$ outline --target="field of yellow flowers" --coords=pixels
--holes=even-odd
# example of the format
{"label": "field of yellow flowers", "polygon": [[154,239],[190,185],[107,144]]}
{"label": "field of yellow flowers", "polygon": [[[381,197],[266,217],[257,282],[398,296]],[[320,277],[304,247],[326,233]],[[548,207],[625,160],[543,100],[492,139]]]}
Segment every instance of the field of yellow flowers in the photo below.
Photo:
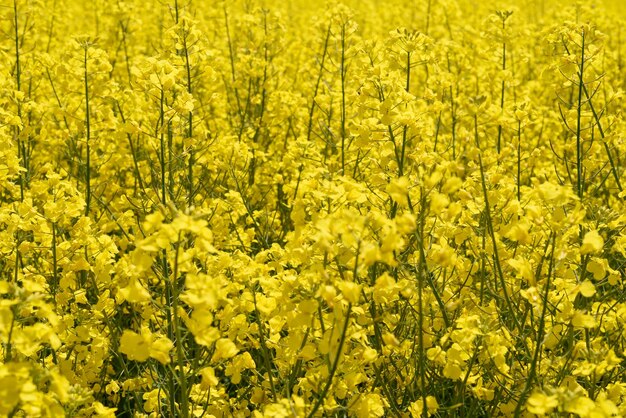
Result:
{"label": "field of yellow flowers", "polygon": [[626,102],[626,17],[621,0],[569,2],[562,0],[347,0],[343,3],[299,0],[3,0],[0,12],[0,417],[404,417],[626,417]]}

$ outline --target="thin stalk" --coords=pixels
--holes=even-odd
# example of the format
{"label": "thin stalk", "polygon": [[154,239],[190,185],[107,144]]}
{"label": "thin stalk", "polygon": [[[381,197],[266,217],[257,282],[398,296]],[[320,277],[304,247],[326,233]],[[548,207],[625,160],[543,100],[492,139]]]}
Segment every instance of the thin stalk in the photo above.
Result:
{"label": "thin stalk", "polygon": [[[408,127],[406,124],[403,129],[402,143],[401,150],[400,158],[398,170],[399,176],[404,176],[404,166],[405,154],[407,139],[408,131]],[[411,53],[407,51],[407,59],[406,66],[407,64],[406,77],[406,82],[405,91],[409,92],[410,88],[411,72]]]}
{"label": "thin stalk", "polygon": [[58,288],[59,283],[58,272],[58,260],[56,240],[57,240],[56,231],[56,222],[53,222],[52,225],[52,259],[53,277],[51,289],[52,294],[55,305],[57,301],[56,299],[56,295]]}
{"label": "thin stalk", "polygon": [[[21,91],[21,68],[20,53],[19,36],[18,15],[17,0],[13,0],[14,22],[14,31],[15,59],[16,70],[15,74],[16,80],[16,88],[18,92]],[[18,125],[15,127],[16,133],[16,137],[18,144],[18,154],[23,160],[24,167],[28,166],[26,160],[27,156],[23,151],[23,145],[21,139],[21,130]],[[24,201],[24,194],[26,173],[22,172],[21,171],[19,180],[20,188],[20,200]],[[17,115],[21,120],[22,112],[21,103],[18,99],[17,104]]]}
{"label": "thin stalk", "polygon": [[131,85],[132,79],[130,60],[128,52],[128,47],[127,36],[129,21],[131,19],[127,19],[126,24],[125,24],[120,20],[119,24],[121,29],[122,39],[122,46],[124,51],[126,71],[128,79],[129,86]]}
{"label": "thin stalk", "polygon": [[518,132],[517,155],[517,198],[518,202],[521,202],[521,190],[520,186],[521,184],[521,121],[518,120]]}
{"label": "thin stalk", "polygon": [[20,91],[21,89],[21,72],[20,55],[19,38],[18,15],[17,4],[17,0],[14,0],[13,4],[14,14],[14,38],[16,61],[16,74],[17,90]]}
{"label": "thin stalk", "polygon": [[442,111],[440,111],[437,120],[435,127],[434,144],[433,151],[437,153],[437,148],[439,135],[442,121]]}
{"label": "thin stalk", "polygon": [[586,99],[589,105],[597,125],[600,135],[603,140],[603,144],[611,167],[611,171],[618,187],[619,191],[623,191],[619,175],[617,171],[616,165],[612,155],[609,147],[605,139],[605,134],[604,130],[600,121],[600,117],[593,106],[592,99],[589,94],[588,90],[585,84],[583,84],[583,91]]}
{"label": "thin stalk", "polygon": [[[485,213],[487,225],[487,229],[492,243],[494,255],[493,256],[497,275],[500,281],[506,304],[513,321],[515,327],[521,332],[522,328],[518,321],[517,316],[515,313],[517,310],[512,301],[508,293],[504,276],[502,269],[498,250],[497,241],[494,230],[486,184],[485,172],[481,153],[479,152],[478,157],[482,188],[485,202]],[[478,141],[477,114],[474,115],[475,139],[477,148],[480,149]]]}
{"label": "thin stalk", "polygon": [[585,34],[583,29],[582,34],[581,59],[579,69],[578,97],[577,116],[576,143],[576,154],[577,158],[576,163],[577,174],[576,191],[580,201],[583,197],[583,190],[582,167],[584,157],[582,153],[582,140],[581,129],[582,105],[584,81],[583,81],[585,57]]}
{"label": "thin stalk", "polygon": [[[408,126],[404,124],[402,135],[402,142],[401,144],[400,153],[398,153],[397,146],[394,135],[393,134],[393,130],[391,126],[388,127],[393,142],[397,165],[398,165],[398,177],[404,176],[404,164],[405,158],[406,146],[408,135]],[[406,66],[407,64],[405,91],[409,93],[411,74],[411,53],[407,51],[407,57]],[[390,218],[394,219],[397,213],[398,206],[397,202],[393,201],[392,206],[390,214]]]}
{"label": "thin stalk", "polygon": [[[504,39],[505,23],[506,19],[504,17],[502,20],[502,31],[503,35],[502,52],[502,68],[503,74],[506,69],[506,42]],[[499,155],[501,148],[502,129],[502,125],[500,122],[498,125],[498,134],[496,146],[496,150]],[[505,98],[505,82],[504,77],[501,83],[501,91],[500,106],[502,112],[504,108]]]}
{"label": "thin stalk", "polygon": [[[173,306],[173,290],[170,281],[171,277],[170,276],[166,249],[163,249],[161,253],[162,277],[164,282],[166,294],[165,296],[168,308],[165,310],[167,325],[167,335],[170,340],[174,340],[175,330],[176,327],[174,323],[171,306]],[[175,386],[173,373],[167,373],[167,383],[168,387],[170,412],[174,417],[177,412],[176,400],[174,395],[175,393]]]}
{"label": "thin stalk", "polygon": [[84,45],[84,78],[85,100],[85,110],[86,114],[85,118],[86,130],[86,171],[85,175],[86,191],[86,199],[85,216],[89,216],[91,197],[91,183],[90,160],[90,138],[91,134],[90,117],[90,99],[89,95],[88,72],[88,45]]}
{"label": "thin stalk", "polygon": [[329,24],[326,34],[322,51],[322,54],[320,62],[320,68],[316,82],[311,103],[309,110],[309,115],[307,129],[307,142],[310,141],[311,137],[313,122],[313,118],[316,105],[316,99],[319,89],[320,84],[322,79],[324,69],[324,65],[327,53],[328,47],[331,31],[331,25]]}
{"label": "thin stalk", "polygon": [[[59,108],[63,108],[63,105],[60,98],[51,75],[48,68],[47,70],[46,68],[46,74],[49,81],[54,96],[59,107]],[[63,114],[63,119],[65,128],[69,131],[70,130],[69,125],[66,114]]]}
{"label": "thin stalk", "polygon": [[[138,155],[137,151],[133,142],[132,135],[129,133],[126,134],[129,144],[129,146],[133,160],[133,165],[135,184],[135,192],[137,185],[145,195],[145,188],[144,183],[138,164]],[[126,118],[118,101],[116,104],[121,119],[123,123],[126,123]]]}
{"label": "thin stalk", "polygon": [[167,152],[168,158],[167,163],[168,185],[168,190],[171,195],[175,195],[174,188],[174,180],[173,165],[172,163],[174,159],[173,153],[174,143],[174,138],[173,125],[170,119],[167,124]]}
{"label": "thin stalk", "polygon": [[430,22],[431,14],[431,10],[432,0],[428,0],[427,8],[427,12],[425,30],[425,34],[427,35],[429,34]]}
{"label": "thin stalk", "polygon": [[271,390],[272,394],[272,398],[275,402],[276,398],[276,390],[272,372],[272,367],[273,359],[271,359],[271,353],[267,346],[265,335],[265,327],[260,317],[260,312],[257,307],[257,303],[256,294],[255,290],[252,288],[253,299],[255,308],[257,324],[259,328],[259,338],[265,366],[267,372]]}
{"label": "thin stalk", "polygon": [[313,408],[307,416],[308,418],[312,418],[320,407],[326,397],[332,383],[333,379],[338,367],[338,365],[346,338],[347,333],[347,329],[349,325],[351,315],[352,305],[353,304],[349,303],[347,308],[346,317],[342,330],[339,344],[335,358],[333,363],[327,380],[323,390],[313,407]]}
{"label": "thin stalk", "polygon": [[422,414],[424,418],[428,418],[428,410],[426,396],[426,373],[425,366],[423,324],[424,320],[423,303],[424,274],[428,274],[425,268],[426,262],[425,252],[423,246],[423,238],[425,222],[426,202],[426,197],[425,192],[422,188],[422,197],[419,226],[420,239],[418,243],[420,247],[420,254],[417,269],[418,306],[418,356],[419,370],[423,403]]}
{"label": "thin stalk", "polygon": [[[171,304],[168,305],[172,312],[171,314],[175,336],[177,361],[177,365],[179,376],[178,378],[180,387],[180,403],[181,417],[186,418],[189,416],[189,396],[187,386],[187,377],[185,371],[185,365],[187,362],[183,348],[183,339],[178,316],[178,309],[179,291],[177,282],[179,261],[179,252],[181,234],[179,232],[177,241],[173,275],[170,281],[165,284],[171,288]],[[174,397],[174,392],[169,395]]]}
{"label": "thin stalk", "polygon": [[529,373],[524,390],[516,406],[513,417],[518,418],[521,413],[522,407],[532,386],[532,385],[536,378],[539,355],[540,354],[545,331],[545,321],[547,310],[549,293],[554,264],[555,234],[551,232],[552,246],[551,253],[546,282],[543,298],[542,297],[543,304],[541,314],[539,320],[539,324],[537,334],[537,339],[534,353],[530,367]]}
{"label": "thin stalk", "polygon": [[4,364],[8,363],[12,361],[12,341],[13,333],[15,326],[16,319],[15,316],[15,310],[13,306],[11,310],[12,316],[11,323],[7,337],[7,341],[5,345],[4,360]]}
{"label": "thin stalk", "polygon": [[[451,124],[451,137],[452,157],[454,161],[456,158],[456,135],[457,115],[456,110],[457,106],[455,100],[454,90],[451,85],[449,88],[450,92],[450,102]],[[455,90],[458,95],[458,83]],[[450,69],[450,66],[447,67]]]}
{"label": "thin stalk", "polygon": [[[53,38],[53,32],[55,19],[55,15],[54,11],[51,15],[50,23],[48,29],[48,40],[46,46],[46,52],[47,54],[50,50],[51,43]],[[52,7],[52,11],[56,10],[56,6],[57,2],[58,1],[54,0]]]}
{"label": "thin stalk", "polygon": [[[193,168],[195,164],[195,153],[194,146],[190,144],[189,149],[188,174],[188,193],[187,202],[188,206],[191,206],[193,202],[194,191],[193,180],[194,173],[193,172]],[[185,57],[185,64],[187,79],[187,90],[190,95],[193,93],[192,82],[191,69],[188,45],[187,44],[187,36],[186,32],[183,41],[183,46]],[[188,121],[187,138],[191,139],[193,136],[193,112],[189,110],[188,117]]]}
{"label": "thin stalk", "polygon": [[[231,75],[235,97],[237,104],[237,111],[240,118],[241,129],[242,131],[245,123],[245,113],[242,109],[241,101],[236,83],[235,58],[235,54],[231,37],[228,17],[228,13],[225,4],[224,6],[224,16],[225,26],[228,44]],[[241,133],[238,138],[241,139]]]}
{"label": "thin stalk", "polygon": [[[295,382],[301,371],[303,359],[299,357],[295,365],[290,372],[287,381],[287,396],[291,397],[293,393],[293,387],[295,386]],[[299,350],[302,351],[306,345],[311,328],[307,328],[301,344],[300,345]]]}
{"label": "thin stalk", "polygon": [[345,175],[345,152],[346,126],[346,97],[345,86],[346,80],[345,45],[346,36],[345,31],[345,23],[341,27],[341,56],[340,63],[341,93],[342,97],[341,102],[341,174]]}
{"label": "thin stalk", "polygon": [[[15,52],[16,62],[16,88],[18,92],[21,91],[21,73],[18,17],[17,0],[13,1],[14,20]],[[27,169],[28,165],[27,160],[27,155],[24,151],[24,147],[21,138],[21,130],[19,126],[15,126],[15,136],[18,148],[18,158],[22,159],[23,166]],[[22,232],[18,231],[16,233],[15,269],[14,276],[14,283],[18,284],[19,261],[21,256],[19,246],[22,239]],[[6,344],[5,358],[5,362],[11,361],[12,355],[12,345],[11,341],[12,337],[15,320],[15,315],[13,315],[11,325]],[[25,190],[26,184],[27,172],[20,172],[19,176],[20,196],[20,202],[24,201]],[[21,101],[17,97],[17,113],[21,121],[22,112]]]}
{"label": "thin stalk", "polygon": [[157,125],[159,131],[160,139],[160,146],[161,180],[161,196],[162,204],[165,206],[167,202],[166,195],[166,174],[165,151],[165,143],[164,120],[164,91],[165,90],[161,89],[160,100],[160,113],[159,122]]}

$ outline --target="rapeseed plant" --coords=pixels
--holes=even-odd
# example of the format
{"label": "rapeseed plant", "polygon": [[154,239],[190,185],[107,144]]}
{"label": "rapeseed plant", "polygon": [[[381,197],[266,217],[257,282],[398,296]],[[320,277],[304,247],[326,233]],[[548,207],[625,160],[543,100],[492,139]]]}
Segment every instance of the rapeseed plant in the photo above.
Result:
{"label": "rapeseed plant", "polygon": [[10,0],[1,5],[0,124],[0,417],[161,417],[384,417],[564,416],[611,417],[626,415],[625,330],[626,221],[623,184],[625,146],[623,12],[618,1],[492,0],[477,3],[466,0],[309,2],[225,1],[203,4],[185,0],[139,1]]}

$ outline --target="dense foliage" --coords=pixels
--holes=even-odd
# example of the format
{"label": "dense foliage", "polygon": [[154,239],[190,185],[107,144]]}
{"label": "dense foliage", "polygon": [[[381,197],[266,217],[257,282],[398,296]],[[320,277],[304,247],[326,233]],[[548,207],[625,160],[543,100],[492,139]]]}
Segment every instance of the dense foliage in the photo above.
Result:
{"label": "dense foliage", "polygon": [[626,128],[623,94],[626,83],[626,35],[618,1],[569,3],[558,0],[356,0],[338,4],[312,1],[70,0],[12,0],[0,8],[0,417],[317,417],[402,417],[559,416],[606,417],[626,415],[626,294],[623,281],[626,271]]}

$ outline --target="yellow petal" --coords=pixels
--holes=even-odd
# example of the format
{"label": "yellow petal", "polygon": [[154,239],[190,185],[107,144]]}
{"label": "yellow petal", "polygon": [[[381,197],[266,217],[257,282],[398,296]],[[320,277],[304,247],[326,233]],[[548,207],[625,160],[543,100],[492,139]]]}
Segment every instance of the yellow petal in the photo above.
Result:
{"label": "yellow petal", "polygon": [[604,240],[597,231],[593,230],[585,234],[582,245],[580,249],[581,254],[585,255],[586,254],[590,254],[600,252],[602,249],[604,244]]}

